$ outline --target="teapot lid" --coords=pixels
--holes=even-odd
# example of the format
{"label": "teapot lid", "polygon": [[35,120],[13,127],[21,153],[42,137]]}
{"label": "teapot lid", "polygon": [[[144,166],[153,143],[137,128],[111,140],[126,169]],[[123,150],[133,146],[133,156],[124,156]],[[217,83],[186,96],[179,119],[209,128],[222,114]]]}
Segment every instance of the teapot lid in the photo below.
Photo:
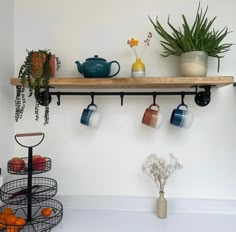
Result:
{"label": "teapot lid", "polygon": [[85,60],[88,61],[93,60],[102,61],[107,61],[103,58],[98,57],[98,55],[93,55],[95,56],[87,59]]}

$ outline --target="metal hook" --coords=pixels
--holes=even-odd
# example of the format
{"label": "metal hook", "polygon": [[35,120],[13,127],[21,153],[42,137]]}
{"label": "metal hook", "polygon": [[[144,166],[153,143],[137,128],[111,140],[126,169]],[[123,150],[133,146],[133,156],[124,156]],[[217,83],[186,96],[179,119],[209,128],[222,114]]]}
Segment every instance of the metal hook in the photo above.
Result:
{"label": "metal hook", "polygon": [[121,106],[123,106],[124,94],[123,92],[120,92],[121,104]]}
{"label": "metal hook", "polygon": [[61,97],[60,92],[57,92],[56,95],[58,100],[57,101],[57,105],[59,106],[61,102],[60,101],[60,95]]}
{"label": "metal hook", "polygon": [[156,99],[157,93],[155,91],[153,94],[153,105],[156,105]]}
{"label": "metal hook", "polygon": [[94,92],[91,92],[91,104],[89,105],[94,105]]}
{"label": "metal hook", "polygon": [[185,105],[184,101],[185,93],[186,92],[181,92],[181,105]]}

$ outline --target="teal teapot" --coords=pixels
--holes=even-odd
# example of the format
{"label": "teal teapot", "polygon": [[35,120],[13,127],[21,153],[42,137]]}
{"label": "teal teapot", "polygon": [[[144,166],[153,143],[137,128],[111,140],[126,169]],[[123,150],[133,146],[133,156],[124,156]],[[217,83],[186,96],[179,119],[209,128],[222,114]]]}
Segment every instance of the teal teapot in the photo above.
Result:
{"label": "teal teapot", "polygon": [[[120,64],[116,61],[107,62],[104,58],[101,58],[97,56],[99,55],[95,55],[94,57],[89,58],[82,64],[78,61],[74,62],[77,64],[77,68],[80,73],[84,75],[84,77],[89,78],[107,78],[112,77],[118,74],[120,70]],[[117,69],[116,73],[115,73],[111,75],[110,73],[111,69],[111,65],[114,63],[117,64],[118,69]]]}

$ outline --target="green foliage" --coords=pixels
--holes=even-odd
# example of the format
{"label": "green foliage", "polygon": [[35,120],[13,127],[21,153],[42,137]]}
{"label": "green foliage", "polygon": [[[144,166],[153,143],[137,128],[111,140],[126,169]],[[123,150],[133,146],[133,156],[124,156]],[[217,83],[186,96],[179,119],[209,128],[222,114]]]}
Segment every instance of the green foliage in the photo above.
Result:
{"label": "green foliage", "polygon": [[218,59],[218,72],[220,67],[220,58],[224,58],[223,53],[227,52],[233,44],[227,43],[222,44],[223,39],[230,33],[227,27],[225,27],[221,30],[211,29],[216,17],[210,20],[206,16],[208,9],[208,7],[203,11],[199,4],[194,22],[191,27],[183,14],[182,17],[183,23],[181,28],[175,28],[170,22],[170,17],[168,17],[167,24],[171,30],[171,33],[168,33],[163,27],[156,16],[156,23],[148,16],[157,33],[162,37],[161,44],[163,51],[162,56],[166,57],[170,55],[174,55],[179,56],[183,53],[191,51],[205,51],[209,56],[214,57]]}
{"label": "green foliage", "polygon": [[[55,66],[56,70],[59,70],[61,63],[58,57],[54,55],[48,50],[28,51],[27,49],[27,54],[26,58],[19,71],[19,75],[18,76],[21,80],[21,86],[16,86],[15,113],[15,118],[16,122],[22,118],[25,107],[26,102],[25,93],[26,86],[30,87],[29,88],[29,97],[34,96],[38,96],[42,90],[48,90],[48,86],[49,78],[53,76],[54,72],[51,66],[52,55],[53,56],[55,57]],[[49,103],[45,105],[44,124],[48,124],[49,120]],[[35,119],[39,121],[39,104],[36,99],[35,108]]]}

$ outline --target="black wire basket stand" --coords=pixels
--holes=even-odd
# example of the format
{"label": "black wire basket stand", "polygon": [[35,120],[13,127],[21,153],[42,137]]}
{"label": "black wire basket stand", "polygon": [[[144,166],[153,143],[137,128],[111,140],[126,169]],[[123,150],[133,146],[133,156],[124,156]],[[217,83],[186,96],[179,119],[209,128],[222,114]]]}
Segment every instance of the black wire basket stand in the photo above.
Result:
{"label": "black wire basket stand", "polygon": [[[5,203],[0,209],[1,214],[5,208],[12,208],[14,214],[18,217],[24,218],[26,222],[24,226],[21,226],[2,224],[0,231],[4,231],[7,227],[8,230],[25,232],[48,232],[62,220],[63,214],[63,205],[58,201],[52,198],[57,194],[57,183],[55,179],[44,177],[33,177],[34,174],[38,174],[46,172],[51,169],[51,159],[45,156],[45,162],[37,164],[37,168],[34,168],[33,161],[33,148],[39,145],[43,141],[45,134],[40,132],[41,133],[33,133],[19,134],[15,135],[15,140],[19,145],[28,149],[28,157],[23,157],[24,163],[24,167],[22,168],[11,165],[19,165],[8,162],[8,173],[15,175],[27,175],[27,178],[16,179],[6,183],[0,188],[0,200]],[[27,146],[20,143],[17,137],[25,137],[28,136],[42,136],[41,140],[36,144],[32,146]],[[41,210],[44,208],[51,208],[51,214],[47,217],[42,215]]]}

